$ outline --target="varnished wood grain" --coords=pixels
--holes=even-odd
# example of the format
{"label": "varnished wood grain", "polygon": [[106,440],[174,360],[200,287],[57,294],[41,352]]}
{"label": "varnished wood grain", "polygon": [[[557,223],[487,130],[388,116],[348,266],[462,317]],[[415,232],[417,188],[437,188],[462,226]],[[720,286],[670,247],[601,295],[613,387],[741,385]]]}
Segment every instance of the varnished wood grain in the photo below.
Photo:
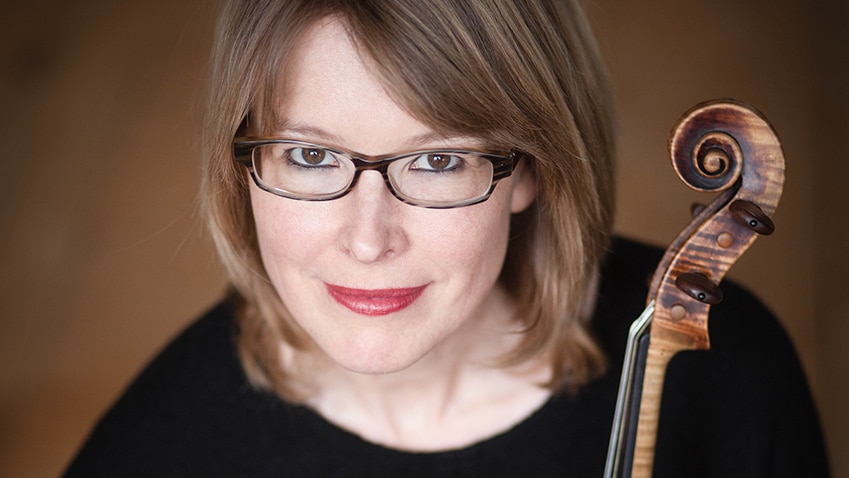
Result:
{"label": "varnished wood grain", "polygon": [[651,477],[665,372],[670,359],[679,351],[709,349],[708,316],[710,305],[691,296],[676,285],[676,279],[683,274],[695,273],[704,275],[715,284],[719,283],[731,267],[759,235],[760,225],[748,226],[740,222],[731,205],[736,201],[754,204],[768,217],[773,214],[780,198],[784,181],[784,157],[778,137],[764,117],[747,105],[733,101],[721,101],[699,105],[685,114],[674,130],[669,143],[670,155],[676,171],[683,181],[695,189],[706,191],[723,191],[712,203],[701,211],[670,246],[654,274],[648,300],[654,300],[656,309],[652,320],[650,342],[643,386],[633,464],[631,477]]}

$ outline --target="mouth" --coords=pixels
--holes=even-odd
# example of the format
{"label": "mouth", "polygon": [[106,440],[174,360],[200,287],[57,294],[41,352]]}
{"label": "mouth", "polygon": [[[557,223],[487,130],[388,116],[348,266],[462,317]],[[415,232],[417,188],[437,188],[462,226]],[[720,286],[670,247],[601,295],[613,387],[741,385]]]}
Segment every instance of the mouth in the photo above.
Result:
{"label": "mouth", "polygon": [[358,289],[326,284],[327,289],[331,297],[338,303],[352,311],[361,315],[376,316],[388,315],[402,310],[413,304],[421,295],[428,285],[408,288],[378,289]]}

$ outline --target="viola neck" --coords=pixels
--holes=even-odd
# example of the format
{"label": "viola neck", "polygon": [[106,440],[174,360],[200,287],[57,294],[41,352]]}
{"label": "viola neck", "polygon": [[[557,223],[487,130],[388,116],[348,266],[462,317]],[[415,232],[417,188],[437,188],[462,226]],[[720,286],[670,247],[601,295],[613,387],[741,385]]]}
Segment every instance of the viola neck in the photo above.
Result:
{"label": "viola neck", "polygon": [[654,305],[652,301],[643,312],[631,325],[628,336],[614,415],[605,467],[604,478],[630,478],[634,454],[637,433],[638,415],[640,408],[641,394],[649,344],[649,333],[651,321],[654,310]]}

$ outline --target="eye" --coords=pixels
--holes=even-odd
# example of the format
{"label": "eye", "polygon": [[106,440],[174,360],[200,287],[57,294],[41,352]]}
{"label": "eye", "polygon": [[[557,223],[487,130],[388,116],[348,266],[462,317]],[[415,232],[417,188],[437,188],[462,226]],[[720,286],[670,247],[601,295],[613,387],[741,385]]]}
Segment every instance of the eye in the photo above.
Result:
{"label": "eye", "polygon": [[293,163],[300,166],[309,167],[331,167],[338,166],[338,162],[330,151],[320,148],[314,148],[296,147],[288,150],[288,159]]}
{"label": "eye", "polygon": [[420,170],[434,172],[452,171],[463,166],[463,160],[460,156],[439,152],[423,154],[414,159],[410,164],[410,170]]}

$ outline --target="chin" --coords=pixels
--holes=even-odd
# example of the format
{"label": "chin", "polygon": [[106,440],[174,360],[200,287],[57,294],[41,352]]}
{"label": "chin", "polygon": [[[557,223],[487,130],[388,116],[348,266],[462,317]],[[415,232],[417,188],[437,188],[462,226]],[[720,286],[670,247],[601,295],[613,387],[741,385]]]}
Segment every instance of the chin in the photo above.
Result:
{"label": "chin", "polygon": [[337,353],[328,350],[324,350],[336,365],[351,372],[367,375],[385,375],[400,372],[414,365],[427,354],[427,349],[417,353],[414,347],[404,345],[396,341],[386,344],[376,345],[372,344],[366,345],[361,343],[354,347],[349,346]]}
{"label": "chin", "polygon": [[387,375],[401,372],[413,364],[407,364],[402,366],[394,365],[390,366],[382,363],[374,364],[370,363],[366,364],[342,364],[337,362],[338,365],[346,369],[347,371],[362,375],[372,375],[376,376],[383,375]]}

